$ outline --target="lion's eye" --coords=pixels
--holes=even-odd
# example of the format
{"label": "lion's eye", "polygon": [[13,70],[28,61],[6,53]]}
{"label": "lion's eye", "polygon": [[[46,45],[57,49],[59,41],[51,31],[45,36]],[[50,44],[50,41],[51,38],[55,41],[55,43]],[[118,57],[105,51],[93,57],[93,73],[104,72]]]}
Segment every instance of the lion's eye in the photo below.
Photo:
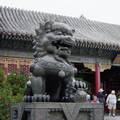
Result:
{"label": "lion's eye", "polygon": [[67,35],[67,33],[65,32],[63,32],[63,35]]}
{"label": "lion's eye", "polygon": [[62,32],[60,31],[55,31],[53,32],[57,35],[62,35]]}
{"label": "lion's eye", "polygon": [[72,34],[67,32],[64,32],[63,35],[67,35],[72,36]]}

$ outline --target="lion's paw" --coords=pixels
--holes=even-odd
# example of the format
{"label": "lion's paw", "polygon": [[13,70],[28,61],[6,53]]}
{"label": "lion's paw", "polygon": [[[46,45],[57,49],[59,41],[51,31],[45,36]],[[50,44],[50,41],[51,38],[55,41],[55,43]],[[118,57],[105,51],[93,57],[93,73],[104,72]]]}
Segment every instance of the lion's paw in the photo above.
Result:
{"label": "lion's paw", "polygon": [[50,100],[50,96],[48,95],[36,94],[32,96],[24,96],[24,101],[27,102],[49,102]]}

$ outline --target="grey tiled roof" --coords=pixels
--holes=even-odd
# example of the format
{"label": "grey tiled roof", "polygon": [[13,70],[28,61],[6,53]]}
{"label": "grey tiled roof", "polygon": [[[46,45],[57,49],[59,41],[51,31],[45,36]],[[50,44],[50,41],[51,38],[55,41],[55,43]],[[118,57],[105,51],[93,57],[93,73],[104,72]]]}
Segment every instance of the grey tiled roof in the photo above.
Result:
{"label": "grey tiled roof", "polygon": [[35,34],[35,30],[38,26],[40,22],[42,22],[47,19],[51,19],[60,21],[64,22],[63,21],[70,25],[70,26],[76,30],[75,34],[75,38],[76,42],[75,46],[81,47],[100,48],[114,50],[120,50],[120,26],[118,25],[109,24],[100,22],[94,21],[89,20],[82,16],[80,18],[70,17],[63,16],[45,13],[30,11],[28,11],[17,9],[2,7],[0,7],[0,33],[2,33],[2,37],[8,37],[8,39],[12,39],[10,38],[13,37],[19,40],[25,39],[26,40],[32,40],[32,39]]}

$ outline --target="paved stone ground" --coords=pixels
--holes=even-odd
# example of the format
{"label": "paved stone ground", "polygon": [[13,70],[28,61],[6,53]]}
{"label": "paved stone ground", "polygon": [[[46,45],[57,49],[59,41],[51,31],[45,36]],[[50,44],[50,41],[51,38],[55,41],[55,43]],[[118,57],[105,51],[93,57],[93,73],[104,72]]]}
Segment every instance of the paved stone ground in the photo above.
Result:
{"label": "paved stone ground", "polygon": [[117,115],[114,117],[106,115],[104,116],[104,120],[120,120],[120,115]]}

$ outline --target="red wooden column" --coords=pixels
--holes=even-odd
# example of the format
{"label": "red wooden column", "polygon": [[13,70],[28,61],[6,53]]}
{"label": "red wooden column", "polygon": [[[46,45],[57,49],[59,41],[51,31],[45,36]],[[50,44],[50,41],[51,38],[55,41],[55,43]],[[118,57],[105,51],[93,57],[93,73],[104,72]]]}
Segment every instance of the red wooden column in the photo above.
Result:
{"label": "red wooden column", "polygon": [[100,80],[100,65],[99,64],[95,64],[95,88],[96,94],[100,88],[101,81]]}

